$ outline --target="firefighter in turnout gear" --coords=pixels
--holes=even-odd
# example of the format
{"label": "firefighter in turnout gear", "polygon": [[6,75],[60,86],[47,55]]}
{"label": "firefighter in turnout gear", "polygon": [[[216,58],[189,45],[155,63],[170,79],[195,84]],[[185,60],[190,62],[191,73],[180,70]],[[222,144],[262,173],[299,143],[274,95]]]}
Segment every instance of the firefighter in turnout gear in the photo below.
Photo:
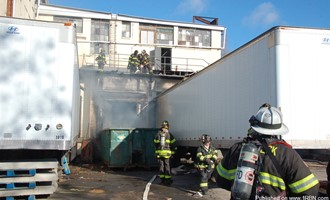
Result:
{"label": "firefighter in turnout gear", "polygon": [[[319,183],[313,173],[311,172],[297,152],[287,143],[280,136],[289,133],[287,126],[283,123],[281,111],[268,104],[264,104],[259,109],[257,113],[250,118],[250,127],[248,131],[248,136],[241,142],[234,144],[222,160],[216,167],[216,179],[218,186],[227,190],[231,191],[231,199],[263,199],[289,199],[289,197],[304,197],[304,199],[316,199],[319,187]],[[244,152],[240,150],[247,144],[251,144],[251,147],[258,147],[256,152],[254,148],[250,148],[249,152]],[[250,159],[256,162],[243,162],[244,159]],[[254,167],[254,163],[257,163],[258,167]],[[243,198],[239,198],[239,196],[246,196]],[[247,194],[250,190],[251,194]]]}
{"label": "firefighter in turnout gear", "polygon": [[202,143],[202,145],[198,147],[196,157],[196,161],[195,166],[197,169],[200,175],[200,190],[198,193],[199,196],[205,195],[207,193],[208,189],[208,183],[211,177],[215,167],[215,165],[217,161],[218,155],[217,151],[211,144],[211,140],[212,140],[210,136],[206,134],[203,134],[200,139]]}
{"label": "firefighter in turnout gear", "polygon": [[147,74],[152,73],[152,71],[150,65],[150,61],[149,54],[145,51],[147,50],[143,50],[141,54],[138,55],[138,56],[140,60],[141,67],[142,73],[146,73]]}
{"label": "firefighter in turnout gear", "polygon": [[138,56],[138,52],[136,49],[133,54],[130,55],[127,68],[130,72],[131,73],[138,73],[140,70],[140,61]]}
{"label": "firefighter in turnout gear", "polygon": [[105,53],[103,49],[101,49],[99,54],[96,58],[97,63],[98,65],[98,69],[103,70],[106,63],[106,58]]}
{"label": "firefighter in turnout gear", "polygon": [[176,148],[175,144],[176,140],[173,136],[169,131],[169,125],[168,121],[163,121],[161,125],[161,129],[155,137],[154,140],[155,148],[155,152],[159,165],[159,172],[160,172],[159,176],[161,180],[162,183],[169,185],[173,182],[171,177],[170,158],[174,155]]}

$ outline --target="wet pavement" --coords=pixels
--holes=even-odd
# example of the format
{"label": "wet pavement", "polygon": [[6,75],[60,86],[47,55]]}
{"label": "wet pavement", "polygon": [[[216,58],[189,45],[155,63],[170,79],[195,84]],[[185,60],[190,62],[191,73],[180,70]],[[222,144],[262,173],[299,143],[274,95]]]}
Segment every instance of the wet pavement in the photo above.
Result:
{"label": "wet pavement", "polygon": [[[156,169],[152,170],[140,169],[128,169],[125,171],[122,169],[109,169],[101,165],[70,165],[71,174],[68,176],[63,176],[59,183],[59,189],[46,200],[57,200],[61,199],[80,200],[86,199],[101,200],[137,200],[141,199],[146,200],[177,200],[202,199],[209,200],[213,199],[222,200],[226,200],[230,199],[230,192],[217,187],[215,183],[210,183],[210,189],[208,193],[202,197],[199,197],[195,194],[198,189],[199,181],[199,175],[192,170],[190,173],[173,176],[174,181],[171,186],[161,185],[159,178],[155,178],[158,173]],[[311,169],[319,180],[326,180],[326,175],[325,171],[326,165],[322,163],[314,162],[309,164]]]}

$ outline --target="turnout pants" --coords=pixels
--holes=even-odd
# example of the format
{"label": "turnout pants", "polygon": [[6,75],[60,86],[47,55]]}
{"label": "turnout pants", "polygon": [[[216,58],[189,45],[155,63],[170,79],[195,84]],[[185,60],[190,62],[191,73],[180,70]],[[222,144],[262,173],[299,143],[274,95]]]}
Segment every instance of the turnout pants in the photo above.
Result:
{"label": "turnout pants", "polygon": [[166,182],[171,181],[170,164],[170,158],[168,158],[160,157],[159,159],[158,157],[159,169],[160,174],[159,176],[162,181],[162,182]]}
{"label": "turnout pants", "polygon": [[211,170],[207,168],[203,168],[205,169],[199,169],[200,177],[200,188],[203,194],[207,194],[206,193],[208,190],[208,182],[212,175],[214,169],[211,169]]}

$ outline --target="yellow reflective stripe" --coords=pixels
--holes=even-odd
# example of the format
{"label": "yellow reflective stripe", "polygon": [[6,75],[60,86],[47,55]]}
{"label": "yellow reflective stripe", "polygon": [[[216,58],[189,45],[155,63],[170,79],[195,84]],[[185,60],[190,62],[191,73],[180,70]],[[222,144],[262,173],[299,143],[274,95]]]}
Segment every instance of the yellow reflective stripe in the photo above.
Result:
{"label": "yellow reflective stripe", "polygon": [[234,169],[228,170],[223,167],[221,163],[216,167],[216,168],[219,175],[224,178],[228,180],[234,180],[236,173],[236,168]]}
{"label": "yellow reflective stripe", "polygon": [[197,158],[202,161],[204,160],[204,157],[202,153],[200,152],[196,154]]}
{"label": "yellow reflective stripe", "polygon": [[200,187],[208,187],[208,183],[200,183]]}
{"label": "yellow reflective stripe", "polygon": [[165,154],[171,154],[171,150],[158,150],[157,152],[162,155]]}
{"label": "yellow reflective stripe", "polygon": [[160,158],[161,157],[166,158],[170,158],[172,153],[172,151],[170,150],[157,150],[156,154],[157,152],[157,157]]}
{"label": "yellow reflective stripe", "polygon": [[165,175],[164,178],[167,179],[171,179],[171,176],[169,175]]}
{"label": "yellow reflective stripe", "polygon": [[204,156],[207,158],[211,158],[212,156],[213,155],[208,155],[210,154]]}
{"label": "yellow reflective stripe", "polygon": [[168,139],[165,140],[166,143],[170,143],[170,140]]}
{"label": "yellow reflective stripe", "polygon": [[281,189],[282,191],[286,190],[286,188],[284,180],[281,178],[270,174],[265,172],[260,172],[260,179],[262,183],[270,185],[274,187],[277,187]]}
{"label": "yellow reflective stripe", "polygon": [[310,174],[310,175],[304,178],[289,185],[290,188],[293,193],[301,193],[309,189],[318,184],[318,181],[314,175],[315,174]]}
{"label": "yellow reflective stripe", "polygon": [[154,139],[154,143],[160,143],[160,140]]}
{"label": "yellow reflective stripe", "polygon": [[171,141],[171,145],[172,144],[176,142],[176,139],[174,137]]}
{"label": "yellow reflective stripe", "polygon": [[207,168],[208,166],[204,164],[199,164],[201,165],[196,164],[195,167],[201,169]]}

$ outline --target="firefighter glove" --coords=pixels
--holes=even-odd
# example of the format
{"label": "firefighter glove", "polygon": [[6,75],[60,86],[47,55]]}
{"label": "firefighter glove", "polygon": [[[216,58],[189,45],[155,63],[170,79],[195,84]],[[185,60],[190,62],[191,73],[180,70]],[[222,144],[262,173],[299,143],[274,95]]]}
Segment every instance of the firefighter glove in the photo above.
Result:
{"label": "firefighter glove", "polygon": [[208,158],[206,158],[205,162],[206,160],[206,163],[210,164],[212,161]]}

